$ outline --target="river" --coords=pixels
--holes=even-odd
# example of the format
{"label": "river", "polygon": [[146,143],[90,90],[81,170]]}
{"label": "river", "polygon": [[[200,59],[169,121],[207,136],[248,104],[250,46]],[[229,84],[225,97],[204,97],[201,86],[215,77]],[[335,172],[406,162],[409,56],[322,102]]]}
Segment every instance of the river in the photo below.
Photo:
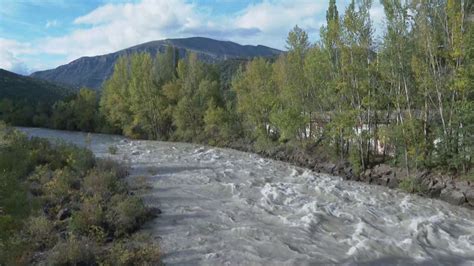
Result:
{"label": "river", "polygon": [[[130,182],[146,179],[151,188],[141,193],[147,204],[160,209],[162,213],[143,229],[161,244],[164,264],[243,265],[305,265],[309,264],[390,265],[423,264],[428,265],[474,265],[474,211],[440,201],[416,196],[383,187],[345,181],[339,177],[317,173],[285,163],[263,158],[257,155],[233,150],[208,147],[194,144],[128,140],[119,136],[60,131],[30,128],[20,128],[29,135],[61,140],[88,147],[99,157],[109,157],[128,165],[131,173]],[[108,152],[109,146],[116,146],[118,151],[113,155]]]}

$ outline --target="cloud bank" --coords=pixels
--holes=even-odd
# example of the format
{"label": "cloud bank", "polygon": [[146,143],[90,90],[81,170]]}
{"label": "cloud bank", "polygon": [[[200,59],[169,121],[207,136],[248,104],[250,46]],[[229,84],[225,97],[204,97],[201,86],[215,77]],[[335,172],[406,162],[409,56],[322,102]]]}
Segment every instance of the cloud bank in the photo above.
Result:
{"label": "cloud bank", "polygon": [[21,58],[23,55],[30,54],[33,52],[29,44],[23,44],[16,41],[2,38],[0,38],[0,68],[6,69],[20,74],[26,74],[30,71],[25,61]]}

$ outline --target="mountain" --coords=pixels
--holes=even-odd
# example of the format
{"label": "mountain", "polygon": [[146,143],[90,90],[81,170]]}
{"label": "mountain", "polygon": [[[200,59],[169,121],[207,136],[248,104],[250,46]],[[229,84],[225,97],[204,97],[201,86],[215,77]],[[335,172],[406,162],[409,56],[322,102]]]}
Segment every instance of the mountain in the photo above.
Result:
{"label": "mountain", "polygon": [[35,104],[39,102],[52,103],[73,93],[70,88],[39,79],[20,75],[1,69],[0,70],[0,99],[9,99],[13,101],[19,101],[33,103]]}
{"label": "mountain", "polygon": [[220,62],[229,59],[246,59],[256,57],[271,57],[279,54],[283,51],[260,45],[255,46],[249,45],[242,45],[228,41],[221,41],[200,37],[191,37],[193,38],[173,39],[169,39],[149,42],[145,43],[112,53],[98,56],[88,57],[82,57],[69,63],[50,70],[40,71],[31,74],[32,77],[39,78],[50,81],[58,82],[70,85],[76,87],[87,87],[95,89],[99,89],[104,81],[112,75],[115,62],[121,56],[127,55],[138,52],[147,52],[154,56],[158,52],[163,53],[168,46],[174,46],[178,51],[180,57],[184,57],[189,50],[196,53],[201,60],[210,63]]}

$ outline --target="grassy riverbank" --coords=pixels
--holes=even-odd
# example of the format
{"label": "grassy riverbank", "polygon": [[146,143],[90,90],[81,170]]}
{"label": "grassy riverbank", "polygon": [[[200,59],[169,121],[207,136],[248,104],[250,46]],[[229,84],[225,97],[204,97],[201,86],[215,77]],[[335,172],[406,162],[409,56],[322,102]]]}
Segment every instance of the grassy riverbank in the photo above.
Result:
{"label": "grassy riverbank", "polygon": [[104,265],[158,263],[160,258],[159,247],[146,237],[136,233],[142,224],[151,218],[150,211],[146,208],[141,199],[131,194],[124,180],[127,170],[113,162],[95,158],[90,150],[66,144],[52,144],[46,140],[38,138],[29,138],[23,134],[2,124],[0,130],[0,265],[45,263],[50,264],[106,264]]}

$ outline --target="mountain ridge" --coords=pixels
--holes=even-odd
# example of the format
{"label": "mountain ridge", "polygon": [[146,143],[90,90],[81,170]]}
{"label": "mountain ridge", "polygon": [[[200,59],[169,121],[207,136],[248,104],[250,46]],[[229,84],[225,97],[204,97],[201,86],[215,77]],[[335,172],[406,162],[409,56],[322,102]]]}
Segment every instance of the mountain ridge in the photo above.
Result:
{"label": "mountain ridge", "polygon": [[208,63],[215,63],[229,59],[234,59],[241,58],[248,59],[256,57],[273,57],[283,52],[280,50],[261,45],[243,45],[230,41],[224,41],[216,40],[204,37],[189,37],[191,38],[168,39],[147,42],[133,46],[114,52],[102,55],[81,57],[70,62],[52,69],[34,72],[29,76],[57,83],[66,84],[75,87],[87,87],[99,90],[103,82],[112,75],[115,62],[120,56],[129,55],[138,52],[146,52],[154,56],[165,51],[166,47],[171,46],[175,47],[178,51],[180,58],[185,57],[190,51],[196,53],[199,59]]}

